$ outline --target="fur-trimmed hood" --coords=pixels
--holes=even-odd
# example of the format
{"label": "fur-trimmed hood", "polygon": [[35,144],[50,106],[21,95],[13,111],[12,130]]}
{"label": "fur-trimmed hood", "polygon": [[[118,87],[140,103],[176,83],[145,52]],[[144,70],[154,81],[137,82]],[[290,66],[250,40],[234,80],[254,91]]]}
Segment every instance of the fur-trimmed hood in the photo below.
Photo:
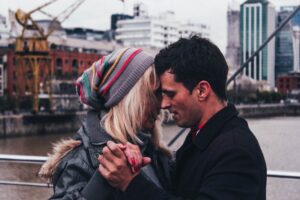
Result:
{"label": "fur-trimmed hood", "polygon": [[40,176],[47,179],[50,183],[51,178],[53,177],[54,173],[56,170],[58,165],[64,156],[71,151],[77,147],[81,144],[81,141],[79,140],[69,139],[65,139],[58,142],[53,145],[53,152],[50,154],[48,154],[48,158],[47,160],[42,166],[39,172],[39,176]]}
{"label": "fur-trimmed hood", "polygon": [[73,139],[68,139],[62,140],[54,144],[52,153],[48,155],[48,159],[42,166],[39,172],[39,176],[46,178],[50,182],[54,175],[54,174],[63,158],[70,152],[81,145],[86,149],[90,158],[91,164],[93,167],[97,167],[99,163],[98,164],[97,156],[105,145],[108,140],[113,140],[100,125],[100,116],[99,112],[93,110],[89,110],[87,115],[81,127],[78,131],[73,137]]}

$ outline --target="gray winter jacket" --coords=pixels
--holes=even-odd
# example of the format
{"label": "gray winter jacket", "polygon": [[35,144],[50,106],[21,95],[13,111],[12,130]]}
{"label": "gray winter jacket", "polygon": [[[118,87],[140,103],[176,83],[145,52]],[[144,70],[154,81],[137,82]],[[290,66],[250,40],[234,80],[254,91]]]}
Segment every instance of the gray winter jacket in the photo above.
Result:
{"label": "gray winter jacket", "polygon": [[[50,179],[53,184],[54,194],[50,199],[62,199],[66,200],[77,199],[86,199],[91,200],[96,199],[100,200],[121,199],[120,192],[110,186],[97,170],[99,166],[98,157],[102,152],[102,150],[108,140],[113,140],[100,125],[100,118],[98,112],[94,111],[89,111],[87,114],[87,118],[73,139],[61,141],[54,148],[54,152],[49,158],[47,162],[41,167],[40,175]],[[158,186],[166,190],[170,189],[170,178],[169,171],[170,159],[153,146],[146,134],[140,133],[139,137],[144,143],[141,148],[145,156],[149,156],[152,160],[151,164],[143,168],[142,169],[141,174],[147,179],[151,181]]]}

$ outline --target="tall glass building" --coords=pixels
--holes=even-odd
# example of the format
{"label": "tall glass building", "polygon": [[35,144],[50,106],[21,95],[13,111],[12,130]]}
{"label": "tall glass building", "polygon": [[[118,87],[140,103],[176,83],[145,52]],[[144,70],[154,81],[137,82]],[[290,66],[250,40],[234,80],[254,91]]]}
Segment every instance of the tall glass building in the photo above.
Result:
{"label": "tall glass building", "polygon": [[[294,60],[293,39],[293,27],[298,26],[300,26],[300,12],[298,12],[281,30],[276,36],[276,50],[275,73],[276,77],[281,74],[285,74],[289,72],[294,70],[293,68],[294,64]],[[297,6],[283,6],[285,7],[281,7],[279,13],[278,11],[277,20],[277,26],[279,26],[285,18],[289,16],[293,11],[296,7]]]}
{"label": "tall glass building", "polygon": [[[274,6],[270,4],[267,0],[249,0],[240,5],[240,38],[241,60],[241,64],[243,64],[261,45],[267,38],[275,29],[276,12]],[[255,80],[261,81],[265,81],[271,86],[275,86],[275,40],[271,40],[268,44],[254,59],[246,68],[244,68],[243,74]]]}

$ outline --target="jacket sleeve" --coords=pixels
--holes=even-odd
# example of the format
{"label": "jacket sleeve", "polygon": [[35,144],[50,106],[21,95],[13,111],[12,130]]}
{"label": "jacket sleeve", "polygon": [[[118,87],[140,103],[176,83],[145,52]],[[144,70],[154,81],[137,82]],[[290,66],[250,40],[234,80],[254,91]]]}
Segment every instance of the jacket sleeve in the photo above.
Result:
{"label": "jacket sleeve", "polygon": [[93,169],[86,161],[82,154],[76,154],[78,157],[73,156],[72,158],[68,157],[66,162],[61,163],[60,169],[56,173],[56,177],[54,183],[54,195],[49,199],[54,200],[95,200],[93,199],[101,200],[105,200],[110,199],[109,196],[113,194],[112,190],[114,190],[104,179],[97,170]]}
{"label": "jacket sleeve", "polygon": [[[127,189],[123,194],[125,199],[138,200],[142,199],[145,200],[151,199],[162,200],[186,200],[190,199],[201,200],[251,200],[258,199],[259,188],[261,187],[263,176],[265,176],[266,170],[259,165],[250,153],[243,149],[235,148],[231,148],[224,150],[212,159],[209,165],[209,169],[204,177],[203,184],[191,194],[189,198],[179,196],[162,190],[144,178],[140,174],[132,180]],[[195,176],[197,176],[197,172],[195,170]]]}
{"label": "jacket sleeve", "polygon": [[54,200],[71,200],[76,199],[80,200],[84,200],[87,198],[82,197],[81,193],[80,193],[82,189],[86,186],[93,172],[91,168],[84,161],[79,158],[66,159],[68,161],[60,163],[59,169],[56,171],[54,183],[54,193],[52,197],[49,199]]}

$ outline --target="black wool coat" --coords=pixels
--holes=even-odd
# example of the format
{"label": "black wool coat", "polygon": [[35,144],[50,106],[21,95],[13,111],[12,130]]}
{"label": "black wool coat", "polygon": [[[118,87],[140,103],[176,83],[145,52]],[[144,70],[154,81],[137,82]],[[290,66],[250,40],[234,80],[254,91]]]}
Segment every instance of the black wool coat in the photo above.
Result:
{"label": "black wool coat", "polygon": [[200,131],[194,141],[189,133],[184,143],[176,154],[176,166],[172,176],[174,186],[172,192],[167,192],[160,189],[139,175],[130,183],[127,189],[123,194],[125,199],[137,200],[144,199],[142,200],[179,199],[220,200],[266,200],[266,165],[262,151],[256,138],[250,130],[246,121],[238,116],[238,113],[234,106],[229,104],[229,105],[214,115],[205,125]]}

